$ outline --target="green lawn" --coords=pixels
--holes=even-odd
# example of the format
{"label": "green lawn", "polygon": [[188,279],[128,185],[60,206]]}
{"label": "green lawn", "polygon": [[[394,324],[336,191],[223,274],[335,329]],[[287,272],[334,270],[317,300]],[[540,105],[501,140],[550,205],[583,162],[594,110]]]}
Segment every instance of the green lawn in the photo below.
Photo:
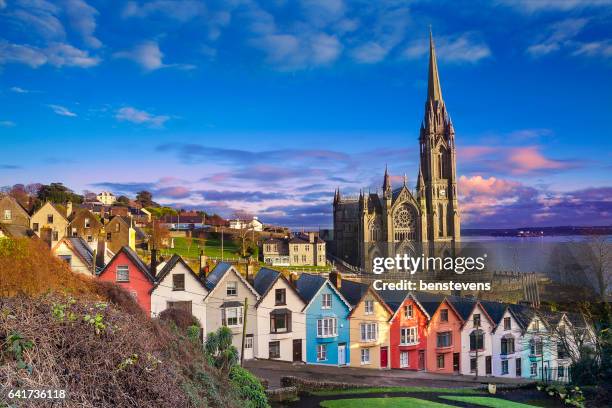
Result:
{"label": "green lawn", "polygon": [[[187,239],[183,237],[174,237],[174,248],[168,248],[161,251],[162,255],[168,255],[177,254],[183,257],[197,259],[202,248],[206,256],[217,258],[221,258],[221,240],[212,238],[204,240],[195,237],[190,247],[188,245]],[[224,258],[239,258],[238,248],[231,239],[224,239],[223,254]]]}
{"label": "green lawn", "polygon": [[431,393],[448,394],[471,395],[483,395],[484,392],[470,388],[446,388],[420,387],[413,386],[409,387],[376,387],[360,388],[336,390],[330,390],[314,391],[310,393],[313,395],[320,396],[343,395],[354,395],[361,394],[401,392],[410,393]]}
{"label": "green lawn", "polygon": [[448,400],[472,404],[480,406],[496,408],[537,408],[534,406],[496,398],[480,396],[440,396],[440,398]]}
{"label": "green lawn", "polygon": [[326,400],[319,404],[320,406],[326,408],[352,408],[356,407],[379,408],[451,408],[454,406],[410,397],[398,397],[396,398],[374,398],[352,399]]}

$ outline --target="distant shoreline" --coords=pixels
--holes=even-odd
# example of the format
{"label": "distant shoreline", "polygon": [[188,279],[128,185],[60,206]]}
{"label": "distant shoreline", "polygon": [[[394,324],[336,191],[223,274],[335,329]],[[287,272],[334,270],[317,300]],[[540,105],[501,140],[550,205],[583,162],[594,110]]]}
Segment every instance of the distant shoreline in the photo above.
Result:
{"label": "distant shoreline", "polygon": [[577,236],[600,235],[612,235],[612,226],[559,226],[557,227],[535,227],[513,228],[496,228],[492,229],[480,228],[482,229],[470,228],[462,229],[461,234],[465,236],[484,236],[507,237],[521,237],[558,236]]}

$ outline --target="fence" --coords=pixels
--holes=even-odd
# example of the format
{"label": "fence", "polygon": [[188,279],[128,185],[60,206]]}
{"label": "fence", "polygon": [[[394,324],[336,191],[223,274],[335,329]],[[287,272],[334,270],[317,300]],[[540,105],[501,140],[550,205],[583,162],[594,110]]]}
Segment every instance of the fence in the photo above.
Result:
{"label": "fence", "polygon": [[566,367],[562,366],[550,368],[545,366],[538,369],[538,373],[537,380],[548,384],[551,383],[567,383],[571,382],[571,371],[570,367]]}

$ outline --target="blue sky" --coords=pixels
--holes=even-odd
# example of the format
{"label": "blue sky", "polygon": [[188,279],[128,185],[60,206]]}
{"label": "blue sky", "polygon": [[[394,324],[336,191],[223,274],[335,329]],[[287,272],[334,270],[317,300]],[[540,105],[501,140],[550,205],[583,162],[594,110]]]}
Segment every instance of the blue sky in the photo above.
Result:
{"label": "blue sky", "polygon": [[77,192],[107,190],[131,195],[143,188],[153,191],[156,201],[231,215],[236,209],[258,214],[264,221],[304,227],[329,226],[333,191],[338,185],[345,194],[380,189],[385,163],[399,185],[405,172],[413,185],[417,171],[417,139],[426,91],[428,31],[431,24],[438,53],[443,95],[457,132],[459,187],[464,227],[517,227],[529,225],[612,225],[612,2],[603,0],[463,1],[202,1],[190,0],[137,2],[13,0],[0,0],[0,184],[62,181]]}

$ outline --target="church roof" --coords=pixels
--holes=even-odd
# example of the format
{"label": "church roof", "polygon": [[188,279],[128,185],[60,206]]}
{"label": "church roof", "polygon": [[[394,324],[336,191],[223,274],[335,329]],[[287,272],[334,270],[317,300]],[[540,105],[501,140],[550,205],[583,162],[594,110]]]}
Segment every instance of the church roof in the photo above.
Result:
{"label": "church roof", "polygon": [[435,49],[432,32],[430,30],[430,57],[429,61],[428,84],[428,101],[442,101],[442,94],[438,71],[436,54]]}

